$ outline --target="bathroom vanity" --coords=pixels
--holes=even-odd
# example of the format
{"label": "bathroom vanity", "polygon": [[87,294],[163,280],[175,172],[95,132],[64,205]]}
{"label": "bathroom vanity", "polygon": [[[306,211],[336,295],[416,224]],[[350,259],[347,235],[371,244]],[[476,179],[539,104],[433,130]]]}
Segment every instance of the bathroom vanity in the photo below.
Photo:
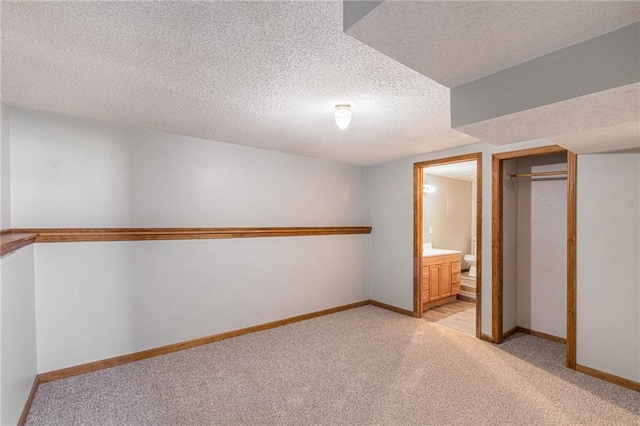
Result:
{"label": "bathroom vanity", "polygon": [[423,310],[456,300],[456,295],[460,292],[461,274],[461,252],[452,250],[432,249],[427,250],[423,250],[423,255],[421,260],[422,280],[422,298]]}

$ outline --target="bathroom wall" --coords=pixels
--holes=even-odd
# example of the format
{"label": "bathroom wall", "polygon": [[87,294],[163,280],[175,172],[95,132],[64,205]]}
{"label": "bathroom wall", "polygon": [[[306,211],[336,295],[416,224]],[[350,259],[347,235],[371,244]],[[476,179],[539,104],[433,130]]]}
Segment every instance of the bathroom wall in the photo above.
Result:
{"label": "bathroom wall", "polygon": [[[369,299],[368,282],[368,235],[338,235],[330,236],[173,241],[41,243],[35,245],[35,283],[38,372],[44,372]],[[111,126],[70,117],[12,108],[11,131],[12,227],[194,227],[345,226],[364,225],[363,168],[342,163],[145,130]]]}
{"label": "bathroom wall", "polygon": [[472,211],[472,182],[438,176],[425,173],[424,183],[434,187],[435,191],[431,193],[423,193],[423,212],[424,218],[423,222],[424,228],[423,235],[425,242],[431,242],[434,248],[462,251],[462,256],[471,253],[471,243],[472,233],[469,219]]}
{"label": "bathroom wall", "polygon": [[[526,328],[556,336],[566,338],[567,268],[567,180],[565,176],[554,177],[519,178],[516,183],[517,187],[517,274],[517,325]],[[566,154],[518,159],[518,173],[531,173],[548,171],[567,170]]]}

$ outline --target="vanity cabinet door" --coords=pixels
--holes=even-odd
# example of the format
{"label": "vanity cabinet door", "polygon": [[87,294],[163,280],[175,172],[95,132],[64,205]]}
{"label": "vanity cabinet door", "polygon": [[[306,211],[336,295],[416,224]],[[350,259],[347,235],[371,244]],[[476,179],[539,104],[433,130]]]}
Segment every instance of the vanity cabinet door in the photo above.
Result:
{"label": "vanity cabinet door", "polygon": [[440,269],[438,265],[434,265],[429,267],[429,291],[430,289],[429,299],[430,301],[439,299],[441,297],[440,292]]}
{"label": "vanity cabinet door", "polygon": [[440,278],[439,282],[440,286],[440,297],[446,297],[451,295],[452,288],[451,285],[451,268],[450,264],[442,264],[439,266],[440,272]]}

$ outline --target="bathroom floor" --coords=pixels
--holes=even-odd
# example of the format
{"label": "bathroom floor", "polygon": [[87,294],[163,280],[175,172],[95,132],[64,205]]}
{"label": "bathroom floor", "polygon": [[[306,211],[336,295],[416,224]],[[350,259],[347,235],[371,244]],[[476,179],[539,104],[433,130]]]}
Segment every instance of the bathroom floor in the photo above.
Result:
{"label": "bathroom floor", "polygon": [[427,310],[423,312],[423,319],[429,322],[445,327],[466,333],[475,336],[476,320],[476,307],[475,303],[458,300],[454,302],[450,303]]}

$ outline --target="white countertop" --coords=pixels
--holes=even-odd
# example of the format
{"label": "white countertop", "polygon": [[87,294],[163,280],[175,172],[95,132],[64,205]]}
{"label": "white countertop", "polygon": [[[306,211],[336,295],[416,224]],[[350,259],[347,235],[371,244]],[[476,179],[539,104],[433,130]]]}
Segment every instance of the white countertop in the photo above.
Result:
{"label": "white countertop", "polygon": [[461,254],[461,251],[452,250],[444,249],[438,249],[433,248],[425,250],[423,248],[422,257],[431,257],[445,255],[457,254]]}

